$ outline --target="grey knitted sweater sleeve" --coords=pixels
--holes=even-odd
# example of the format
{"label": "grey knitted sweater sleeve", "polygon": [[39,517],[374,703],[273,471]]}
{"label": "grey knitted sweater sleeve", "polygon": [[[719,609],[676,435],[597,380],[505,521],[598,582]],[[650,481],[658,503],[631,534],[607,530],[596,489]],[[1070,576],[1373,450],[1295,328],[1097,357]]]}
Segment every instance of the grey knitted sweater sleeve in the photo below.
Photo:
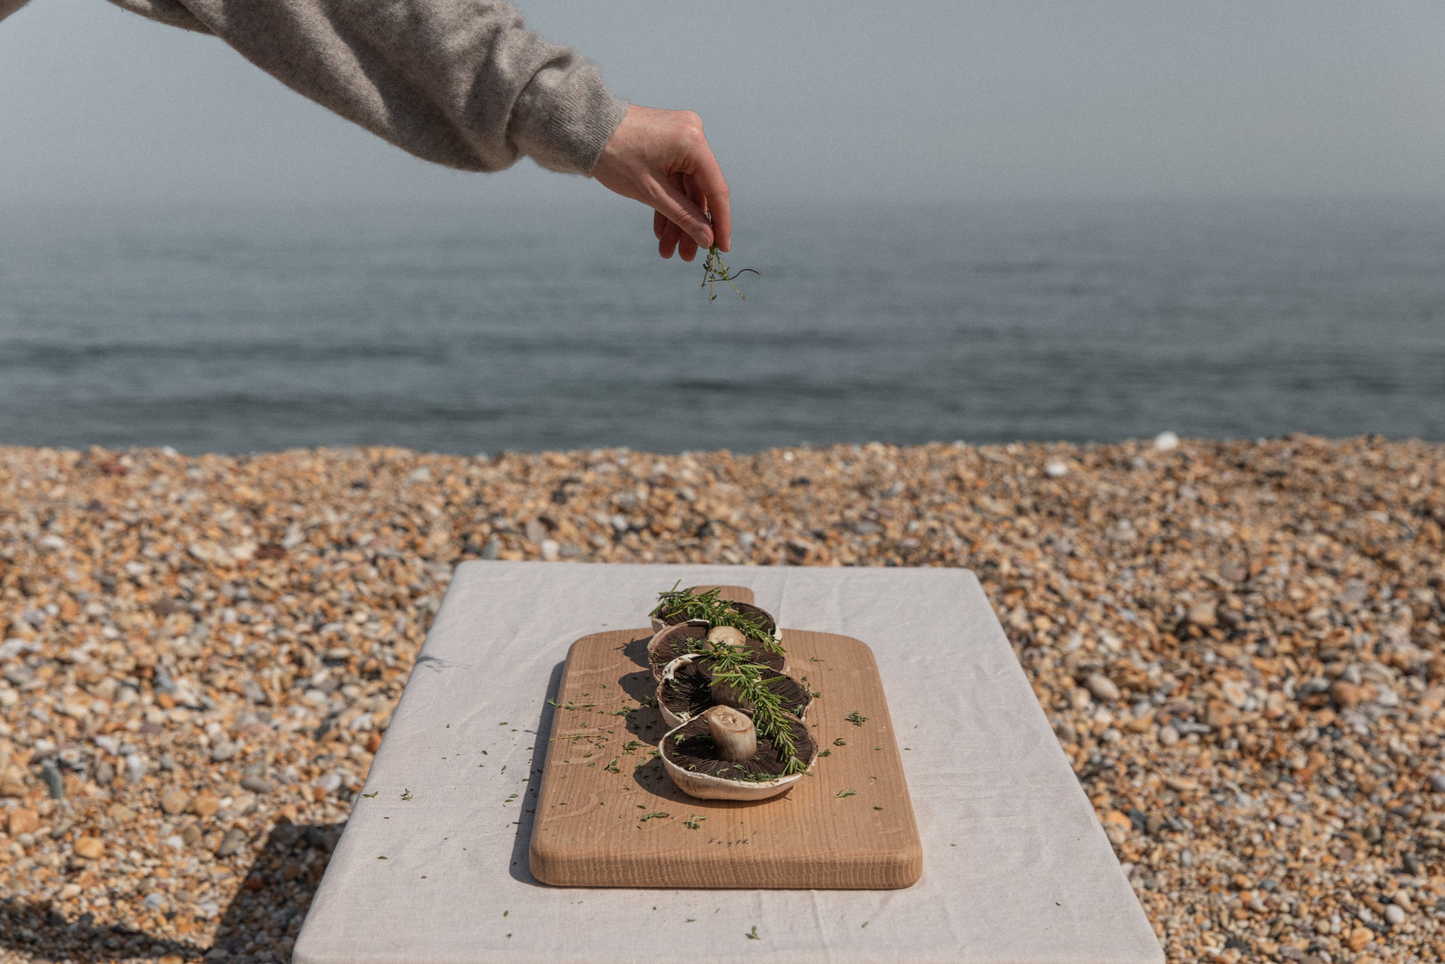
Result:
{"label": "grey knitted sweater sleeve", "polygon": [[[110,0],[121,7],[174,26],[213,34],[289,87],[422,159],[465,170],[493,171],[508,167],[524,154],[553,171],[588,174],[628,106],[606,89],[595,66],[568,47],[553,44],[526,29],[521,15],[511,4],[478,0]],[[25,0],[0,0],[0,19],[23,4]]]}

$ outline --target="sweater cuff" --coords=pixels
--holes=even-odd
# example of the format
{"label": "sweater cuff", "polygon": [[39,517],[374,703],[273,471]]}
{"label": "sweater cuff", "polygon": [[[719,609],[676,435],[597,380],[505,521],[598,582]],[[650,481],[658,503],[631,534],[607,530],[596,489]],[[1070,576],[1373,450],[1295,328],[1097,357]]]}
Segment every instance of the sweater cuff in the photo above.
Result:
{"label": "sweater cuff", "polygon": [[612,95],[603,84],[595,65],[582,60],[565,68],[549,67],[537,72],[518,97],[513,116],[512,137],[517,149],[543,167],[557,172],[590,175],[603,149],[628,110],[628,103]]}

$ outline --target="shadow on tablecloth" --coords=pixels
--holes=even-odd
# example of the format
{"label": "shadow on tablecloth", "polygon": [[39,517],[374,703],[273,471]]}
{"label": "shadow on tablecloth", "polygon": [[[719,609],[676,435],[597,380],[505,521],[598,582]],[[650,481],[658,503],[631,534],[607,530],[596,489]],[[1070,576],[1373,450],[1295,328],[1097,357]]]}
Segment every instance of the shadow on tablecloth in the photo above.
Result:
{"label": "shadow on tablecloth", "polygon": [[[530,844],[545,757],[545,752],[534,751],[526,796],[527,805],[523,807],[520,814],[509,864],[509,873],[515,880],[539,887],[545,886],[530,873]],[[556,709],[547,701],[537,727],[535,746],[539,748],[550,748],[550,741]],[[559,662],[552,668],[546,689],[545,700],[555,702],[558,694],[565,662]]]}

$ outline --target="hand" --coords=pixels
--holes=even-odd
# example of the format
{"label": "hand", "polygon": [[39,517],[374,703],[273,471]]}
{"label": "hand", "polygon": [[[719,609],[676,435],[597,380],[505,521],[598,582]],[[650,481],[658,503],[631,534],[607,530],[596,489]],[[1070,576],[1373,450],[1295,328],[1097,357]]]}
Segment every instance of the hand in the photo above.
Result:
{"label": "hand", "polygon": [[703,133],[701,119],[693,112],[660,110],[632,105],[612,135],[591,173],[606,188],[654,208],[654,231],[662,258],[670,258],[675,250],[685,262],[693,260],[699,248],[706,249],[715,243],[723,253],[730,249],[730,211],[727,185]]}

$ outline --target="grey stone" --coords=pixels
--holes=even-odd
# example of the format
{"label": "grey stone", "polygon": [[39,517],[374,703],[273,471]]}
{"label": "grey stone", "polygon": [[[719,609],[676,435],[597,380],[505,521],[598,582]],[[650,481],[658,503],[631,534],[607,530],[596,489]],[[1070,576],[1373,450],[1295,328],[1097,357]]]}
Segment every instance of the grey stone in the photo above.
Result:
{"label": "grey stone", "polygon": [[235,757],[239,750],[239,746],[234,742],[227,740],[223,740],[212,747],[210,757],[213,762],[225,762]]}
{"label": "grey stone", "polygon": [[257,704],[266,704],[269,696],[256,680],[248,676],[243,679],[241,685],[242,693],[248,701]]}
{"label": "grey stone", "polygon": [[1386,921],[1393,927],[1399,926],[1405,922],[1406,916],[1404,909],[1395,904],[1391,904],[1386,906],[1384,913]]}
{"label": "grey stone", "polygon": [[487,541],[483,547],[480,556],[483,560],[495,560],[499,558],[501,549],[501,543],[497,536],[492,536]]}
{"label": "grey stone", "polygon": [[58,769],[52,760],[46,760],[41,764],[40,775],[48,790],[50,797],[57,800],[64,799],[65,795],[63,779]]}
{"label": "grey stone", "polygon": [[247,832],[239,828],[233,828],[225,834],[216,851],[216,856],[221,857],[232,856],[241,850],[248,842],[249,838]]}
{"label": "grey stone", "polygon": [[1120,691],[1117,685],[1107,677],[1100,673],[1094,673],[1087,678],[1085,686],[1095,698],[1103,702],[1114,702],[1120,697]]}
{"label": "grey stone", "polygon": [[241,787],[258,795],[265,795],[270,793],[274,790],[270,783],[260,776],[248,776],[239,783]]}

